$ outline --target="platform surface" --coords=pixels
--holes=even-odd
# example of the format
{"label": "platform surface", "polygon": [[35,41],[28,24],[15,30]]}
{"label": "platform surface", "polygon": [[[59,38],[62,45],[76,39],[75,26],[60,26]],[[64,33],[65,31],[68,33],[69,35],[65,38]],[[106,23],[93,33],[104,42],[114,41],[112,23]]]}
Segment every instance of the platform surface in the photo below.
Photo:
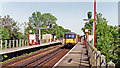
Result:
{"label": "platform surface", "polygon": [[5,49],[0,50],[0,54],[2,55],[3,54],[10,53],[18,51],[23,50],[34,48],[44,46],[52,44],[59,43],[61,41],[59,41],[55,42],[47,43],[39,45],[26,46],[18,47]]}
{"label": "platform surface", "polygon": [[89,62],[86,50],[86,48],[84,48],[84,44],[83,44],[79,42],[79,43],[74,46],[60,61],[57,62],[59,63],[56,63],[55,68],[63,67],[64,68],[64,67],[67,68],[89,68],[90,66],[89,67]]}

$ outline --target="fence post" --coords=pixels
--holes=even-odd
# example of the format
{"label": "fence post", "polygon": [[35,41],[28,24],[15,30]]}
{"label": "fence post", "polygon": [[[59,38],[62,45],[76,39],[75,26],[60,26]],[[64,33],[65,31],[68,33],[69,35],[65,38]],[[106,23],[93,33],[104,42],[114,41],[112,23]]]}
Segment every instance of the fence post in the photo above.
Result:
{"label": "fence post", "polygon": [[101,66],[102,68],[106,68],[106,64],[105,57],[104,55],[101,55],[101,63],[102,61]]}
{"label": "fence post", "polygon": [[100,68],[100,58],[101,52],[99,51],[97,51],[96,62],[97,68]]}
{"label": "fence post", "polygon": [[97,52],[95,50],[94,56],[95,56],[94,61],[94,65],[96,68],[97,64],[96,61],[97,63]]}
{"label": "fence post", "polygon": [[5,49],[7,49],[7,40],[5,40]]}
{"label": "fence post", "polygon": [[15,47],[14,43],[14,39],[13,42],[13,49]]}
{"label": "fence post", "polygon": [[94,65],[94,50],[91,54],[91,67],[95,66]]}
{"label": "fence post", "polygon": [[115,64],[111,61],[107,63],[107,68],[115,68]]}
{"label": "fence post", "polygon": [[19,39],[19,47],[21,47],[21,39]]}
{"label": "fence post", "polygon": [[24,46],[24,40],[22,38],[22,46]]}
{"label": "fence post", "polygon": [[0,45],[1,43],[1,50],[2,48],[2,39]]}
{"label": "fence post", "polygon": [[95,61],[96,57],[96,54],[95,56],[96,52],[94,48],[93,55],[93,61],[92,59],[93,63],[93,67],[97,66],[95,65],[96,61],[95,63],[96,59]]}
{"label": "fence post", "polygon": [[16,47],[18,47],[18,40],[16,40]]}
{"label": "fence post", "polygon": [[25,44],[27,47],[27,41],[26,39]]}
{"label": "fence post", "polygon": [[27,46],[29,46],[28,39],[27,41]]}
{"label": "fence post", "polygon": [[9,48],[11,48],[11,40],[9,40]]}

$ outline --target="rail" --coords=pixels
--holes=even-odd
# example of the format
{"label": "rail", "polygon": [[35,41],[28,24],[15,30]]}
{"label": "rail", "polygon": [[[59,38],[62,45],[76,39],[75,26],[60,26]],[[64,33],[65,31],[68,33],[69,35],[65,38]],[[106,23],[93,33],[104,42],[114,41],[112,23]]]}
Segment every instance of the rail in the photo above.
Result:
{"label": "rail", "polygon": [[95,68],[93,67],[97,68],[95,67],[100,68],[107,68],[105,67],[110,68],[112,68],[110,67],[115,68],[115,64],[111,61],[107,63],[106,64],[106,59],[104,55],[103,54],[102,56],[100,51],[96,51],[98,50],[87,41],[86,42],[87,49],[89,61],[91,66],[91,68]]}

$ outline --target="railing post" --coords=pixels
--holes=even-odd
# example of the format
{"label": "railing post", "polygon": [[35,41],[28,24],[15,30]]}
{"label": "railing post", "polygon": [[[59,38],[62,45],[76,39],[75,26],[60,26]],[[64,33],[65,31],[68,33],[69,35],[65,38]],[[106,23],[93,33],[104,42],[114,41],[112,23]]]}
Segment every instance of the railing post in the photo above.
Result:
{"label": "railing post", "polygon": [[18,47],[18,40],[16,40],[16,47]]}
{"label": "railing post", "polygon": [[24,40],[22,38],[22,46],[24,46]]}
{"label": "railing post", "polygon": [[29,46],[28,39],[27,41],[27,46]]}
{"label": "railing post", "polygon": [[26,39],[25,41],[25,47],[26,45]]}
{"label": "railing post", "polygon": [[94,51],[90,54],[92,54],[91,57],[91,68],[94,66],[94,60],[95,56],[94,55]]}
{"label": "railing post", "polygon": [[5,40],[5,49],[7,49],[7,40]]}
{"label": "railing post", "polygon": [[100,51],[97,51],[96,63],[97,67],[98,68],[100,68],[100,55],[101,55]]}
{"label": "railing post", "polygon": [[11,40],[9,40],[9,48],[11,48]]}
{"label": "railing post", "polygon": [[94,61],[94,65],[96,68],[97,64],[97,62],[96,64],[97,60],[96,57],[97,59],[97,52],[95,50],[94,57],[95,55]]}
{"label": "railing post", "polygon": [[115,64],[111,61],[107,63],[107,68],[115,68]]}
{"label": "railing post", "polygon": [[21,39],[19,39],[19,47],[21,47]]}
{"label": "railing post", "polygon": [[102,68],[106,68],[106,64],[105,57],[104,55],[101,55],[101,63],[102,61],[101,66]]}
{"label": "railing post", "polygon": [[1,43],[1,50],[2,48],[2,39],[0,45]]}
{"label": "railing post", "polygon": [[13,49],[15,47],[14,43],[14,39],[13,42]]}

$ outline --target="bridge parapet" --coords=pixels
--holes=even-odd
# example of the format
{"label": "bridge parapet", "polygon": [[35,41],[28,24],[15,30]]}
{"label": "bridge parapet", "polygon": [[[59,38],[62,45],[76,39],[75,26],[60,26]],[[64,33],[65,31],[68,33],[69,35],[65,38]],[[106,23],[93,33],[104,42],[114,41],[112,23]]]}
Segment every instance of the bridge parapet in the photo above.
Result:
{"label": "bridge parapet", "polygon": [[107,68],[105,67],[110,68],[112,68],[110,67],[115,68],[115,64],[111,61],[107,63],[106,64],[106,59],[104,55],[103,54],[102,56],[100,51],[97,51],[97,49],[87,41],[86,43],[87,49],[89,60],[91,67],[92,68],[96,67],[99,68]]}

